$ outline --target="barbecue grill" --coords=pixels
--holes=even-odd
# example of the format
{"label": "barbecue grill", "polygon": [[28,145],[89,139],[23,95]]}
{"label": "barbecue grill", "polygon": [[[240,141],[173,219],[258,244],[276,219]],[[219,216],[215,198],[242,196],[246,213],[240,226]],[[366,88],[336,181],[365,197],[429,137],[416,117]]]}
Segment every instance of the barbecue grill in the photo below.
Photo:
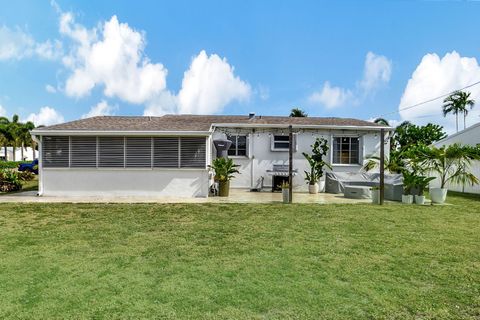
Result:
{"label": "barbecue grill", "polygon": [[[274,164],[272,168],[272,170],[267,170],[267,174],[271,176],[272,176],[272,192],[273,192],[280,189],[278,186],[282,184],[284,181],[288,182],[289,170],[289,165],[278,164]],[[295,170],[292,170],[292,174],[294,177],[297,173],[297,169],[293,169]]]}

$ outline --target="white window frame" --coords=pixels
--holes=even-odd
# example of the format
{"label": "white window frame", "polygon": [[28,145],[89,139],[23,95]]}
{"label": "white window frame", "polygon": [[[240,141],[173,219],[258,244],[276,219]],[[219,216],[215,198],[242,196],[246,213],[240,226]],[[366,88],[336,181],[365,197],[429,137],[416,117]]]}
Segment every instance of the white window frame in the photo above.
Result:
{"label": "white window frame", "polygon": [[[279,142],[284,143],[286,142],[289,143],[289,141],[275,141],[275,138],[276,136],[289,137],[289,135],[276,134],[272,134],[271,139],[271,151],[276,152],[287,152],[289,151],[289,147],[285,148],[276,148],[275,146],[275,142]],[[293,150],[294,152],[297,151],[297,133],[293,133]]]}
{"label": "white window frame", "polygon": [[[360,166],[363,160],[363,152],[361,152],[363,147],[362,139],[361,136],[357,135],[332,135],[331,138],[331,157],[330,161],[333,166]],[[335,142],[337,138],[354,138],[358,139],[358,162],[356,163],[344,163],[334,162],[334,155],[335,151],[334,146],[335,146]],[[349,151],[350,153],[351,147],[351,141],[350,139],[349,147]],[[349,153],[349,158],[350,158],[350,154]]]}
{"label": "white window frame", "polygon": [[[232,147],[226,152],[230,151],[233,146],[235,146],[235,154],[233,155],[228,154],[228,157],[237,158],[247,158],[249,153],[248,151],[249,149],[249,139],[247,134],[227,134],[227,138],[228,140],[232,141]],[[238,137],[245,137],[245,155],[238,155]],[[230,140],[232,138],[236,139],[235,140],[235,141]]]}

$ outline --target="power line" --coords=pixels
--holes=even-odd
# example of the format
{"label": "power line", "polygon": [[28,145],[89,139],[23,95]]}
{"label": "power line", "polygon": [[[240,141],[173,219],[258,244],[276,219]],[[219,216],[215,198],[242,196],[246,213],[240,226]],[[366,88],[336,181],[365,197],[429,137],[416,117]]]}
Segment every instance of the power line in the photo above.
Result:
{"label": "power line", "polygon": [[449,95],[457,91],[460,91],[474,86],[480,84],[480,80],[476,82],[468,85],[462,88],[454,90],[450,92],[425,101],[409,106],[384,114],[381,115],[375,118],[381,118],[389,115],[398,113],[402,111],[414,108],[430,102],[432,102],[439,99]]}

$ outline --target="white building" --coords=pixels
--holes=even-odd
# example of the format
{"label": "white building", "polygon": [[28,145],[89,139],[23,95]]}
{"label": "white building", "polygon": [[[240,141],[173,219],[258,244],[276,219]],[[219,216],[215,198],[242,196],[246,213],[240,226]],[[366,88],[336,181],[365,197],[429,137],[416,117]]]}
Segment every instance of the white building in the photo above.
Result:
{"label": "white building", "polygon": [[[303,172],[309,168],[301,152],[311,153],[311,145],[317,137],[325,137],[330,145],[328,160],[335,171],[359,172],[366,156],[380,153],[380,129],[392,130],[391,128],[361,120],[352,119],[308,117],[304,118],[257,116],[252,114],[248,116],[167,115],[160,117],[94,117],[36,129],[31,132],[39,144],[40,156],[40,182],[39,191],[41,195],[117,195],[206,197],[213,182],[211,173],[208,167],[216,153],[213,141],[227,137],[234,142],[228,154],[239,167],[240,173],[231,182],[233,188],[258,188],[262,180],[266,190],[272,186],[272,177],[269,173],[275,164],[288,165],[288,126],[292,125],[295,134],[294,143],[293,167],[299,173],[294,177],[293,185],[296,190],[307,190]],[[389,149],[387,144],[385,148],[387,154]]]}
{"label": "white building", "polygon": [[29,161],[34,160],[34,153],[35,155],[35,159],[37,156],[37,152],[33,150],[29,147],[23,149],[23,159],[22,156],[22,152],[21,148],[15,148],[15,157],[13,156],[14,150],[13,152],[13,147],[7,147],[7,151],[6,158],[5,157],[5,148],[1,146],[0,151],[0,158],[3,160],[9,161],[13,161],[15,158],[15,161]]}
{"label": "white building", "polygon": [[[464,145],[476,146],[480,144],[480,123],[478,123],[458,132],[451,135],[446,138],[439,141],[434,144],[437,148],[445,145],[450,145],[456,143]],[[447,189],[454,191],[470,193],[475,193],[480,194],[480,185],[471,186],[469,185],[462,186],[460,185],[449,185]],[[470,170],[474,175],[480,179],[480,161],[476,161],[471,164]],[[432,182],[432,186],[439,186],[438,178]]]}

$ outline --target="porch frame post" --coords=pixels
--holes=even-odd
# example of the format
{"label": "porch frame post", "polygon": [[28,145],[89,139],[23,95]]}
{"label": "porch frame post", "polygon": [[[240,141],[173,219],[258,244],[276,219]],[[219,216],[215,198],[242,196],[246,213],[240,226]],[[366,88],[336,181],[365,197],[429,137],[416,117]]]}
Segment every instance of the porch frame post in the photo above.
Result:
{"label": "porch frame post", "polygon": [[289,125],[289,169],[288,167],[289,173],[288,171],[289,177],[288,179],[289,183],[289,202],[291,205],[293,198],[293,129],[292,125]]}
{"label": "porch frame post", "polygon": [[384,172],[385,148],[385,130],[382,128],[380,131],[380,205],[384,205],[384,177],[385,173]]}

